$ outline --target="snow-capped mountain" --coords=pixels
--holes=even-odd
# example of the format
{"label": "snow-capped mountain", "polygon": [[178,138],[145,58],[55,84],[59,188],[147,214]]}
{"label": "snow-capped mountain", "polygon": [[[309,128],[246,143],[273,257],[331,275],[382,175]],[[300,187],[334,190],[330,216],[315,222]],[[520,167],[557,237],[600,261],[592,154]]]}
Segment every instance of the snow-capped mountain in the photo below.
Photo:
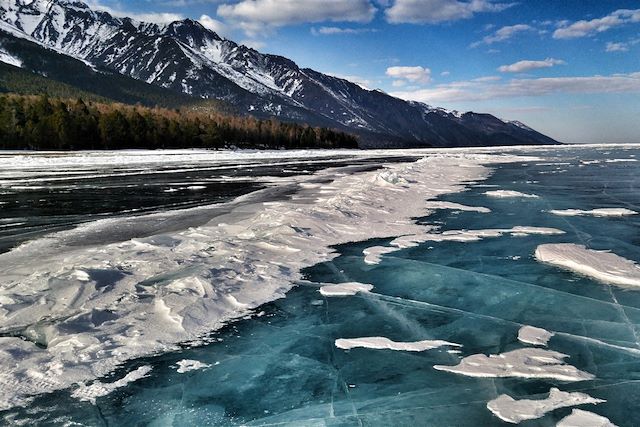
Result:
{"label": "snow-capped mountain", "polygon": [[[372,91],[345,80],[308,69],[302,69],[285,57],[265,54],[223,38],[194,20],[187,20],[161,25],[140,22],[127,18],[116,18],[105,12],[93,10],[80,1],[64,0],[0,0],[0,30],[35,42],[41,45],[83,61],[93,67],[105,68],[135,79],[195,97],[222,99],[235,106],[238,111],[262,117],[266,116],[347,130],[361,135],[364,146],[416,146],[420,145],[451,146],[533,144],[549,144],[555,141],[519,123],[505,122],[489,115],[470,113],[461,114],[415,102],[404,101],[376,90]],[[5,52],[16,64],[20,63],[19,53],[11,55]]]}

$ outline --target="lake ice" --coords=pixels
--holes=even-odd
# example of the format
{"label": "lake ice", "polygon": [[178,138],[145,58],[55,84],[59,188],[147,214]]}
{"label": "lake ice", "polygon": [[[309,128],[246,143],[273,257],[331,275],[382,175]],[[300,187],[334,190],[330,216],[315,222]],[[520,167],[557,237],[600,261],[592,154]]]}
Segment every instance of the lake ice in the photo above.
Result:
{"label": "lake ice", "polygon": [[[640,146],[412,151],[390,160],[387,152],[271,154],[209,154],[205,152],[126,153],[116,161],[113,154],[88,154],[72,158],[4,154],[0,161],[14,165],[0,175],[0,230],[4,253],[0,254],[0,376],[3,424],[160,425],[505,425],[503,420],[527,426],[552,426],[586,418],[629,427],[640,417],[640,296],[633,286],[620,286],[615,277],[634,277],[640,258],[638,237],[640,202],[638,163],[629,161],[640,152]],[[105,199],[102,209],[84,204],[80,198],[93,192]],[[553,262],[562,248],[582,248],[589,252],[563,251],[562,262]],[[535,257],[551,247],[553,258]],[[137,203],[135,194],[148,194]]]}

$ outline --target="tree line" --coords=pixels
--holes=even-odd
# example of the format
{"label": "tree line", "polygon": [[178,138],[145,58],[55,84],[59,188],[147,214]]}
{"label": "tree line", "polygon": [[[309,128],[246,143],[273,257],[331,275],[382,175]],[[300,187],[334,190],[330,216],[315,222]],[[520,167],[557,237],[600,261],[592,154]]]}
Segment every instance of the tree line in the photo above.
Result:
{"label": "tree line", "polygon": [[161,149],[176,148],[226,148],[232,146],[243,148],[285,149],[308,148],[357,148],[357,140],[354,136],[334,130],[278,121],[274,119],[261,120],[248,116],[231,116],[216,112],[155,108],[112,103],[101,103],[86,101],[80,98],[74,100],[52,99],[45,95],[35,96],[9,94],[0,96],[0,149],[63,150]]}

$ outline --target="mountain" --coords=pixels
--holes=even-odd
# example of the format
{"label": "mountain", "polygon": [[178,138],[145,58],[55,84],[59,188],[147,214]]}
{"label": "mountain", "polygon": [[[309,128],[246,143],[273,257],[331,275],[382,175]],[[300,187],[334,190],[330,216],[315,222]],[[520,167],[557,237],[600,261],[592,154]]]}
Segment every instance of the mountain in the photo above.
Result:
{"label": "mountain", "polygon": [[[432,107],[423,103],[406,101],[388,95],[378,90],[368,90],[349,81],[297,66],[293,61],[280,56],[264,54],[221,37],[196,21],[187,20],[161,25],[140,22],[127,18],[116,18],[105,12],[93,10],[82,2],[67,0],[0,0],[0,31],[7,37],[17,37],[46,48],[52,52],[74,58],[89,68],[113,77],[119,75],[194,98],[220,100],[232,106],[238,113],[253,115],[260,118],[275,116],[281,120],[299,122],[345,130],[359,135],[362,147],[471,146],[537,144],[553,144],[558,142],[518,122],[506,122],[488,114],[460,113]],[[52,75],[55,71],[40,64],[39,68],[23,58],[24,53],[17,49],[10,50],[4,41],[0,50],[0,61],[11,63],[41,74]]]}

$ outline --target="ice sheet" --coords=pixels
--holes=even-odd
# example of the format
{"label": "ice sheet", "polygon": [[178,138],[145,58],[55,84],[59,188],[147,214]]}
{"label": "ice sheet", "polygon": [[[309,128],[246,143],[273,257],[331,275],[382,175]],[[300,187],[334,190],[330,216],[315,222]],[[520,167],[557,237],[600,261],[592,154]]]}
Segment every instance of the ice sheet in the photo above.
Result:
{"label": "ice sheet", "polygon": [[558,388],[551,388],[548,398],[535,400],[528,399],[516,400],[507,395],[502,395],[495,399],[488,402],[487,407],[493,414],[502,420],[509,423],[518,424],[523,421],[541,418],[546,414],[557,409],[561,408],[587,404],[598,404],[606,401],[594,398],[586,394],[577,392],[572,393],[560,391]]}
{"label": "ice sheet", "polygon": [[633,261],[624,258],[610,252],[592,250],[578,244],[547,244],[538,246],[534,255],[538,261],[556,266],[610,284],[629,287],[640,287],[640,266]]}

